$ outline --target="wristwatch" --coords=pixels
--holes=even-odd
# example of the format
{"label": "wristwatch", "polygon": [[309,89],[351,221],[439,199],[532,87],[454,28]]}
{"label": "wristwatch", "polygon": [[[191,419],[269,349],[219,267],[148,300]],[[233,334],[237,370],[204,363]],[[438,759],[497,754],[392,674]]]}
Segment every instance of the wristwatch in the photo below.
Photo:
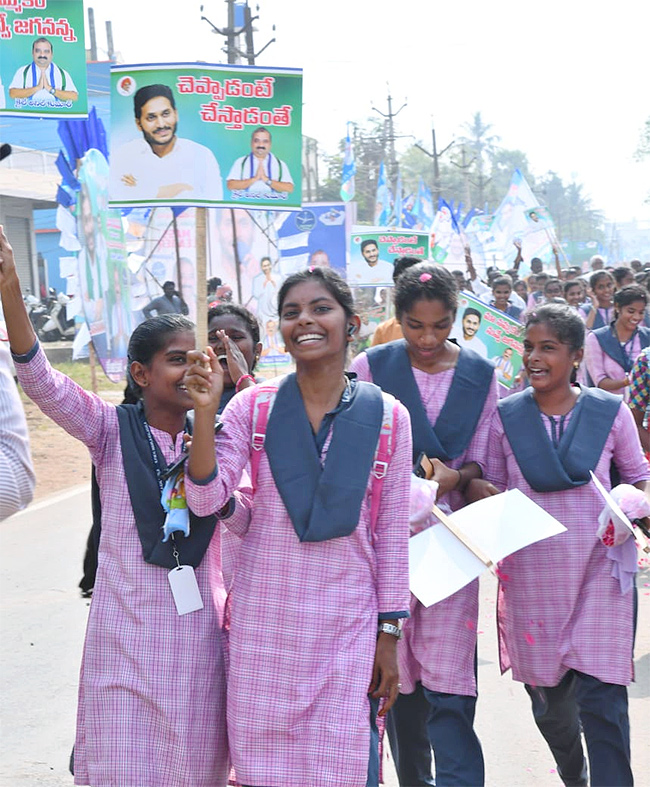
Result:
{"label": "wristwatch", "polygon": [[268,187],[272,187],[272,181],[270,178],[266,180],[265,183]]}
{"label": "wristwatch", "polygon": [[56,89],[55,87],[51,87],[50,91],[50,94],[55,95]]}
{"label": "wristwatch", "polygon": [[378,634],[383,632],[395,637],[398,641],[402,636],[402,632],[400,627],[386,622],[381,622],[378,627]]}

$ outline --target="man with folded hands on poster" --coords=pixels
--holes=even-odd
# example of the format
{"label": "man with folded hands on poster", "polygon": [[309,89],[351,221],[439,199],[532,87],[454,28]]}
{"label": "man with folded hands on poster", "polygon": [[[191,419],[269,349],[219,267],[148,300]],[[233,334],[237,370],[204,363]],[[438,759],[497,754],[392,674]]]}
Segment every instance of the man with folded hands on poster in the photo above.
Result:
{"label": "man with folded hands on poster", "polygon": [[226,182],[227,187],[233,192],[233,197],[248,197],[268,198],[275,194],[288,194],[293,192],[294,184],[287,164],[271,153],[271,134],[265,127],[258,127],[253,133],[251,139],[251,152],[237,159],[232,166]]}
{"label": "man with folded hands on poster", "polygon": [[78,100],[78,91],[69,73],[53,63],[53,45],[46,37],[40,37],[35,40],[32,46],[32,62],[25,66],[20,67],[16,72],[9,86],[9,96],[13,99],[27,99],[27,105],[33,104],[44,105],[55,105],[61,102]]}
{"label": "man with folded hands on poster", "polygon": [[177,136],[178,113],[174,96],[168,85],[155,84],[141,87],[134,95],[134,111],[136,127],[142,132],[142,138],[131,140],[115,150],[110,161],[111,178],[110,195],[112,200],[159,200],[185,198],[194,198],[202,200],[219,201],[223,199],[222,181],[218,162],[210,149],[191,140]]}

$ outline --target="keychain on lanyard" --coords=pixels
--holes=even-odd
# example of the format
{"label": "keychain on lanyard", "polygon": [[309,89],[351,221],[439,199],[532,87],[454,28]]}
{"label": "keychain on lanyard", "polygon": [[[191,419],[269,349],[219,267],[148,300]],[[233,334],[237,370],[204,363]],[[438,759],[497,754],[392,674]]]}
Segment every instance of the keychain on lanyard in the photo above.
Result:
{"label": "keychain on lanyard", "polygon": [[[171,531],[172,547],[172,553],[177,565],[168,574],[168,579],[178,614],[183,615],[205,608],[204,607],[193,566],[180,564],[180,557],[175,540],[175,534]],[[143,422],[149,445],[160,491],[162,496],[165,485],[163,479],[171,477],[171,472],[180,471],[183,463],[187,457],[187,452],[183,451],[180,457],[169,467],[162,472],[158,455],[157,447],[147,420],[143,416]]]}

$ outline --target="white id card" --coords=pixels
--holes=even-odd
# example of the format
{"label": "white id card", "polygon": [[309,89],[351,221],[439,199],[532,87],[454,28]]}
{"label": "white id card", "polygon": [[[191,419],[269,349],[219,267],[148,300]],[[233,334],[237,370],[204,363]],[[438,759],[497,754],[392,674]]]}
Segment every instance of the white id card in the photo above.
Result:
{"label": "white id card", "polygon": [[168,575],[168,578],[178,614],[184,615],[197,610],[203,609],[204,605],[201,596],[193,568],[188,565],[181,565],[171,570]]}

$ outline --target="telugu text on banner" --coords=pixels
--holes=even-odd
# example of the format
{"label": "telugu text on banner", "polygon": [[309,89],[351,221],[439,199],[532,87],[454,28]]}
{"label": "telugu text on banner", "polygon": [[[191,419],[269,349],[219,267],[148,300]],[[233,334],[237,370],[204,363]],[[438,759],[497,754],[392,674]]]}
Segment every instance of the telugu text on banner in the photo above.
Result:
{"label": "telugu text on banner", "polygon": [[82,0],[1,0],[0,5],[0,44],[2,51],[0,62],[0,115],[29,115],[40,117],[82,118],[88,116],[83,6]]}
{"label": "telugu text on banner", "polygon": [[223,206],[272,209],[296,209],[301,204],[301,141],[302,73],[299,69],[267,69],[239,66],[194,64],[120,65],[111,68],[111,156],[110,202],[114,206],[129,207],[141,205],[192,206]]}

